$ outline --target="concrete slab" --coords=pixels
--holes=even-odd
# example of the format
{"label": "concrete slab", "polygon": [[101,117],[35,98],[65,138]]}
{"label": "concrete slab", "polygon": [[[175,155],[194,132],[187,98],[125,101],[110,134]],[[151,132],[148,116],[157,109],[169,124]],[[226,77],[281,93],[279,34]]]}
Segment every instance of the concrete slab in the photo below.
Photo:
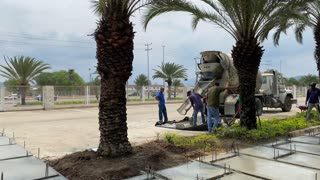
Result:
{"label": "concrete slab", "polygon": [[284,144],[277,146],[276,147],[285,149],[290,150],[290,144],[293,150],[295,146],[296,150],[297,151],[309,153],[311,153],[315,154],[320,155],[320,145],[307,144],[301,143],[294,142],[290,143]]}
{"label": "concrete slab", "polygon": [[297,137],[291,138],[291,141],[298,142],[302,142],[306,143],[315,144],[317,145],[320,144],[320,137],[312,136],[299,136]]}
{"label": "concrete slab", "polygon": [[170,179],[181,179],[186,180],[188,179],[193,180],[197,178],[197,174],[199,179],[207,179],[224,174],[224,169],[210,165],[196,161],[192,161],[190,162],[182,165],[167,169],[159,171],[157,173]]}
{"label": "concrete slab", "polygon": [[218,161],[222,159],[232,158],[237,155],[234,153],[223,153],[219,154],[215,155],[215,154],[207,156],[204,156],[202,160],[201,161],[205,162],[210,163],[214,161]]}
{"label": "concrete slab", "polygon": [[258,176],[270,179],[278,179],[289,180],[287,179],[293,180],[298,179],[296,180],[307,179],[315,179],[316,173],[320,174],[320,171],[317,171],[310,169],[300,167],[279,162],[270,160],[256,158],[244,155],[243,155],[213,163],[222,166],[226,165],[229,166],[230,164],[231,169],[236,169],[236,170],[250,174],[254,174]]}
{"label": "concrete slab", "polygon": [[150,179],[155,180],[163,180],[160,178],[158,178],[154,176],[149,175],[149,176],[145,174],[143,175],[142,175],[130,178],[126,179],[127,180],[146,180]]}
{"label": "concrete slab", "polygon": [[47,178],[45,179],[48,180],[69,180],[65,178],[66,177],[60,176],[55,176],[57,177]]}
{"label": "concrete slab", "polygon": [[320,165],[319,167],[320,161],[320,156],[316,155],[313,155],[301,153],[295,153],[291,155],[281,158],[277,159],[280,161],[288,162],[291,163],[304,166],[309,167],[320,169]]}
{"label": "concrete slab", "polygon": [[243,149],[240,150],[240,154],[246,154],[261,157],[271,159],[277,158],[275,157],[286,155],[290,153],[290,151],[286,150],[277,149],[272,147],[256,146],[254,147]]}
{"label": "concrete slab", "polygon": [[226,175],[218,179],[223,180],[258,180],[258,178],[257,178],[243,174],[237,173],[231,173],[233,174]]}
{"label": "concrete slab", "polygon": [[4,159],[6,159],[18,157],[26,156],[26,150],[21,147],[22,146],[16,145],[8,145],[6,146],[0,146],[0,161]]}
{"label": "concrete slab", "polygon": [[[3,172],[5,180],[18,180],[35,179],[44,178],[45,174],[46,164],[40,160],[34,157],[29,157],[27,158],[12,159],[10,160],[4,161],[0,161],[0,171]],[[48,172],[48,176],[59,175],[53,168],[49,167]]]}
{"label": "concrete slab", "polygon": [[9,144],[9,138],[4,136],[0,136],[0,147],[1,145],[5,145]]}

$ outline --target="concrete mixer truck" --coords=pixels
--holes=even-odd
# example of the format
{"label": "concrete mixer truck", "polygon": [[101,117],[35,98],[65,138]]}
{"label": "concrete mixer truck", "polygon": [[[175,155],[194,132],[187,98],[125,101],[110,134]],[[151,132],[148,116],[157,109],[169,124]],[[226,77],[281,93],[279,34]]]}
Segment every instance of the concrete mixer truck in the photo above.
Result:
{"label": "concrete mixer truck", "polygon": [[[197,82],[193,91],[199,93],[205,98],[208,88],[216,82],[218,82],[221,87],[230,86],[239,86],[239,83],[237,71],[233,64],[232,58],[225,54],[219,51],[205,51],[200,53],[201,57],[200,63],[198,65],[199,72],[197,74]],[[285,112],[289,112],[291,109],[293,104],[297,103],[297,100],[293,98],[293,94],[291,90],[286,89],[282,77],[275,72],[269,72],[261,73],[259,71],[257,75],[255,101],[256,99],[256,114],[261,116],[263,107],[274,108],[281,108]],[[231,92],[226,90],[220,94],[220,112],[222,116],[234,116],[237,114],[239,106],[239,92]],[[191,106],[189,100],[186,100],[177,110],[181,115],[185,115]]]}

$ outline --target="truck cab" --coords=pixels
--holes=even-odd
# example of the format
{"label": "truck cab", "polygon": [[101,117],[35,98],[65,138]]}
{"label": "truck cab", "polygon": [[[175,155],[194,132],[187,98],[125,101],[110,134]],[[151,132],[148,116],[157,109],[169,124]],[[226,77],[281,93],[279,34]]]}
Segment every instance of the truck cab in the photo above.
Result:
{"label": "truck cab", "polygon": [[293,94],[292,90],[286,89],[282,76],[277,73],[274,71],[270,71],[262,73],[262,83],[261,87],[259,91],[263,95],[262,102],[264,107],[275,108],[280,108],[285,112],[289,112],[291,109],[293,104],[297,103],[297,99],[293,99]]}

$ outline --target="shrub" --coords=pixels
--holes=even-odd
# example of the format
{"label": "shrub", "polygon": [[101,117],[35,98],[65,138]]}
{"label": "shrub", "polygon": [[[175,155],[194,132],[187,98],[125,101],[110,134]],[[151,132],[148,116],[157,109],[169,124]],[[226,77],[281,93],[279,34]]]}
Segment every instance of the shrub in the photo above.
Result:
{"label": "shrub", "polygon": [[215,135],[209,134],[204,134],[198,135],[191,137],[187,137],[179,135],[178,134],[169,132],[165,134],[165,141],[169,143],[173,144],[176,146],[187,147],[206,148],[210,148],[211,146],[210,142],[208,141],[213,141],[216,146],[219,146],[220,144],[220,143],[216,137]]}
{"label": "shrub", "polygon": [[[251,141],[258,141],[265,140],[280,136],[283,136],[292,131],[309,127],[317,125],[320,125],[320,121],[315,120],[307,121],[305,119],[305,113],[299,113],[294,117],[293,117],[283,120],[276,118],[271,119],[267,120],[261,120],[261,125],[262,126],[258,125],[258,129],[252,130],[247,130],[246,128],[242,128],[239,124],[235,124],[231,127],[225,128],[218,128],[217,132],[217,136],[222,137],[239,139]],[[315,114],[315,112],[311,113]]]}

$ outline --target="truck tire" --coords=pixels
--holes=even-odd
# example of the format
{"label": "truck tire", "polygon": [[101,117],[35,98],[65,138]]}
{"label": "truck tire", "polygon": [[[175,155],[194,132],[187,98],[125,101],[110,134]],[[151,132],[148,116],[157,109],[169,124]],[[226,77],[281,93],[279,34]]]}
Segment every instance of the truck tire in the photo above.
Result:
{"label": "truck tire", "polygon": [[261,116],[263,111],[263,108],[261,100],[259,98],[255,98],[256,113],[256,116]]}
{"label": "truck tire", "polygon": [[290,96],[286,96],[284,103],[281,109],[282,109],[283,112],[287,112],[291,111],[292,105],[291,101],[291,97]]}

